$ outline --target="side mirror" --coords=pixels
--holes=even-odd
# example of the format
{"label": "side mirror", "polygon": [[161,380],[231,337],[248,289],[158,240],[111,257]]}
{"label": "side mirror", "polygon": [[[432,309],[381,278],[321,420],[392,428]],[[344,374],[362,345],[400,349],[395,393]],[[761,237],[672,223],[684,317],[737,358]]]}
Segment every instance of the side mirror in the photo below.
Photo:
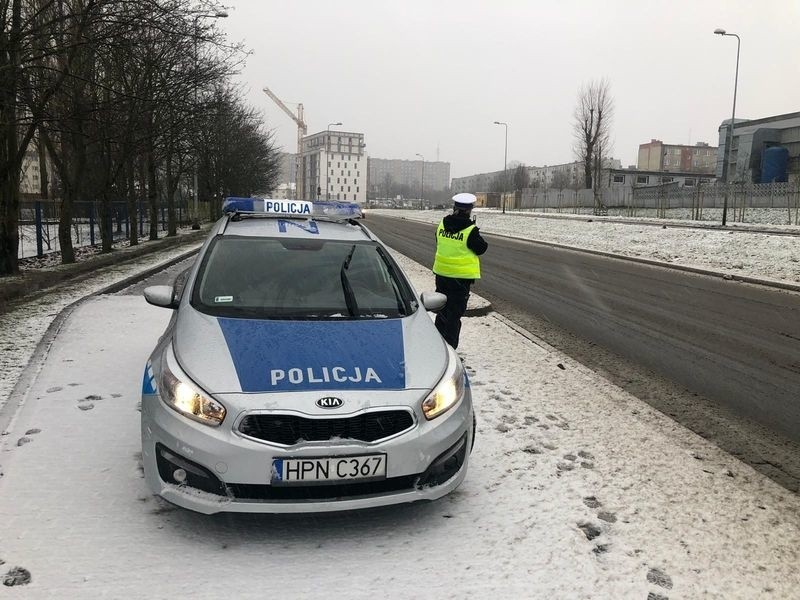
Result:
{"label": "side mirror", "polygon": [[447,298],[444,294],[436,292],[423,292],[421,295],[421,301],[426,310],[434,312],[441,310],[446,304]]}
{"label": "side mirror", "polygon": [[174,309],[178,308],[178,301],[175,300],[174,295],[174,289],[172,286],[162,285],[146,287],[144,291],[144,296],[147,302],[152,305],[167,308]]}

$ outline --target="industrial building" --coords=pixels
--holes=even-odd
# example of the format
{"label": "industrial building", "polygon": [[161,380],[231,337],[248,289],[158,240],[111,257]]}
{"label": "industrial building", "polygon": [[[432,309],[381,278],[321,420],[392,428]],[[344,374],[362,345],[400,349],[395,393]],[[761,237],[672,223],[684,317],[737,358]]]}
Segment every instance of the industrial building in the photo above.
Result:
{"label": "industrial building", "polygon": [[800,112],[786,114],[751,120],[737,118],[733,128],[733,141],[730,156],[726,156],[730,119],[723,121],[719,128],[719,155],[716,166],[716,176],[723,181],[728,181],[730,172],[730,181],[761,183],[793,181],[800,181]]}
{"label": "industrial building", "polygon": [[644,171],[664,171],[680,173],[695,173],[710,174],[715,172],[717,158],[717,149],[704,142],[699,142],[693,145],[666,144],[657,139],[652,139],[649,143],[640,144],[638,153],[637,168]]}

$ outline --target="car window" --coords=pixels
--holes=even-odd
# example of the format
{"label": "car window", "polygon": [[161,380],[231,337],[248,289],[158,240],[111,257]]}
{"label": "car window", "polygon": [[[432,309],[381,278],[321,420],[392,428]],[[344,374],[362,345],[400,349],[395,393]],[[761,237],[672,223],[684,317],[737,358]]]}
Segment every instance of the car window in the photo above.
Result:
{"label": "car window", "polygon": [[198,310],[220,316],[259,318],[386,318],[402,316],[411,312],[412,302],[407,286],[399,279],[376,243],[315,240],[280,240],[264,238],[225,236],[214,240],[203,258],[193,290],[192,303]]}

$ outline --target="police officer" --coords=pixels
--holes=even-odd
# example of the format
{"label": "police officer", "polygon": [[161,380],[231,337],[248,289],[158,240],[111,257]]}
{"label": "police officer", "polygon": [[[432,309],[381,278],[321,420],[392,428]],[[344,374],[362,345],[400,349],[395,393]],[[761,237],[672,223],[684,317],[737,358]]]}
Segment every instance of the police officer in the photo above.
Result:
{"label": "police officer", "polygon": [[447,295],[447,304],[436,316],[435,325],[442,336],[454,349],[458,347],[461,324],[461,318],[465,313],[471,284],[480,277],[480,255],[484,254],[488,247],[487,243],[481,236],[477,227],[470,215],[476,201],[475,194],[461,193],[453,196],[454,206],[453,213],[444,217],[436,229],[436,251],[433,269],[436,279],[436,291]]}

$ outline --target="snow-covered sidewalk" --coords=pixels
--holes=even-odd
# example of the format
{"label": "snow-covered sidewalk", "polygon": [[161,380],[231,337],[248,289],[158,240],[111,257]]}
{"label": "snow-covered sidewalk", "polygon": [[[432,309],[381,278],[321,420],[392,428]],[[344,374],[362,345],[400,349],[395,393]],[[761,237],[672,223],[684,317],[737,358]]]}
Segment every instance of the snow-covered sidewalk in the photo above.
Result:
{"label": "snow-covered sidewalk", "polygon": [[[466,319],[459,351],[465,356],[479,419],[478,437],[466,481],[458,491],[436,503],[352,513],[303,516],[196,515],[167,505],[149,495],[137,464],[140,449],[138,404],[142,366],[171,313],[148,305],[139,297],[103,296],[86,301],[67,319],[0,452],[5,475],[0,481],[0,574],[18,565],[31,571],[32,583],[5,591],[9,598],[81,597],[90,598],[259,598],[276,593],[293,598],[510,598],[719,598],[795,597],[799,588],[800,499],[568,358],[527,339],[493,315]],[[430,271],[401,258],[419,291],[434,288]]]}
{"label": "snow-covered sidewalk", "polygon": [[[504,214],[489,210],[477,210],[477,223],[483,233],[498,234],[539,241],[712,270],[731,274],[796,283],[800,283],[800,237],[748,232],[738,232],[670,227],[675,221],[661,220],[666,229],[642,224],[614,223],[588,216],[564,219],[545,218],[509,212]],[[438,223],[446,211],[431,211],[372,209],[367,212],[367,225],[371,214],[375,214]],[[797,227],[783,229],[799,231]]]}
{"label": "snow-covered sidewalk", "polygon": [[105,268],[102,273],[75,283],[60,285],[55,289],[35,294],[33,299],[8,312],[0,314],[0,412],[1,412],[22,371],[28,364],[39,342],[52,322],[63,309],[78,300],[143,271],[168,262],[176,257],[201,247],[201,241],[194,244],[157,252],[119,265]]}

